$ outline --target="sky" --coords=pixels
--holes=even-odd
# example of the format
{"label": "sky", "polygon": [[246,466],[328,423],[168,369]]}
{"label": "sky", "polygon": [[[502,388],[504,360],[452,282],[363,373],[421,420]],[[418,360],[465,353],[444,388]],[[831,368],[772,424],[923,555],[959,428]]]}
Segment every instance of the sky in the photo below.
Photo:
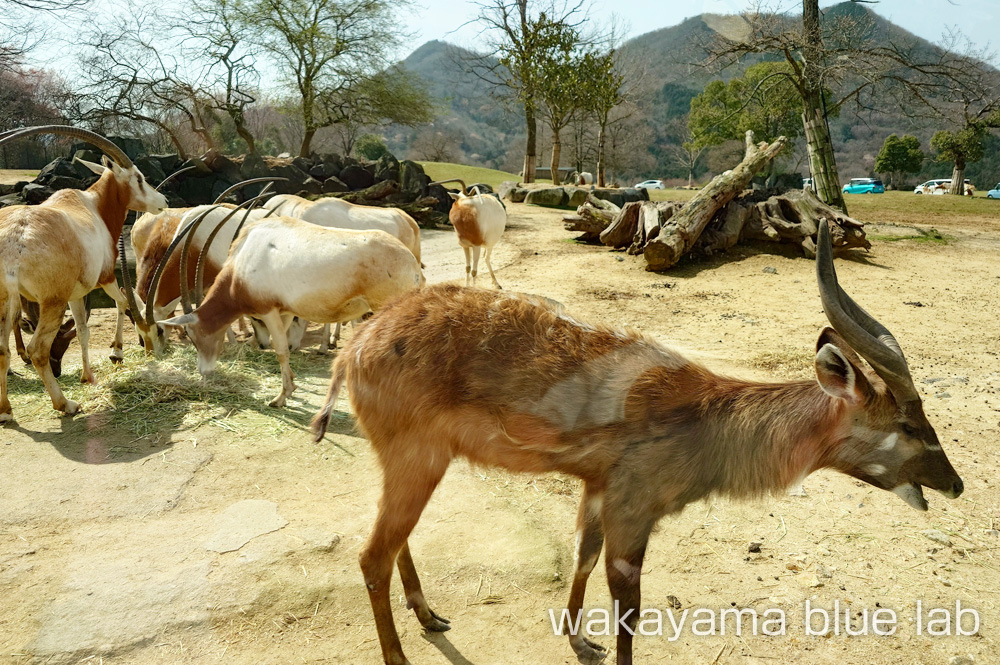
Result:
{"label": "sky", "polygon": [[[996,0],[881,0],[867,6],[889,20],[923,38],[938,43],[949,28],[956,28],[981,48],[991,44],[1000,21],[1000,3]],[[615,15],[626,23],[631,37],[680,23],[687,18],[704,13],[735,14],[747,10],[750,0],[590,0],[590,20],[597,25]],[[475,3],[456,0],[416,0],[407,19],[408,28],[417,33],[412,42],[414,48],[433,38],[472,48],[476,47],[478,28],[474,23],[476,8]],[[794,0],[765,0],[766,6],[793,13],[801,13],[801,3]],[[821,0],[820,7],[835,5],[837,1]]]}
{"label": "sky", "polygon": [[[955,28],[977,46],[995,52],[1000,43],[993,34],[1000,23],[1000,2],[996,0],[880,0],[866,6],[905,29],[932,42],[940,43],[946,31]],[[678,24],[686,19],[703,13],[734,14],[745,11],[753,0],[583,0],[589,8],[588,17],[592,25],[598,28],[613,19],[622,24],[630,37]],[[413,4],[403,11],[405,29],[413,35],[397,55],[401,59],[427,41],[437,39],[476,50],[480,29],[475,20],[478,14],[477,5],[471,0],[412,0]],[[74,65],[72,39],[62,39],[36,49],[29,58],[32,65],[62,70],[72,79],[72,72],[64,71]],[[767,8],[792,13],[801,13],[801,0],[761,0]],[[77,34],[79,22],[71,18],[54,17],[50,24],[54,33]],[[96,0],[91,13],[105,13],[93,10],[126,0]],[[821,8],[837,4],[838,0],[820,0]]]}

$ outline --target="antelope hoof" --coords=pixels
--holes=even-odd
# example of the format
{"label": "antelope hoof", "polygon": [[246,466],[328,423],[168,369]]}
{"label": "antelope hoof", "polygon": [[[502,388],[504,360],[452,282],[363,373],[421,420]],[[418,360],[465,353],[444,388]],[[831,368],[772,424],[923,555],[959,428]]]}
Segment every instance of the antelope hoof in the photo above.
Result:
{"label": "antelope hoof", "polygon": [[283,393],[269,402],[270,407],[280,408],[285,406],[286,401],[286,397]]}
{"label": "antelope hoof", "polygon": [[121,355],[116,355],[114,352],[110,357],[109,356],[110,360],[113,364],[122,364],[123,362],[123,356]]}
{"label": "antelope hoof", "polygon": [[81,384],[87,384],[92,385],[96,383],[95,379],[92,373],[88,373],[81,375]]}
{"label": "antelope hoof", "polygon": [[6,412],[4,413],[0,413],[0,426],[9,422],[12,422],[13,418],[12,412]]}
{"label": "antelope hoof", "polygon": [[70,416],[76,415],[80,411],[80,407],[79,403],[71,400],[67,400],[65,406],[61,410],[65,415]]}
{"label": "antelope hoof", "polygon": [[578,661],[584,665],[596,665],[604,661],[608,654],[605,647],[586,638],[582,638],[582,645],[573,645],[577,655]]}
{"label": "antelope hoof", "polygon": [[425,621],[421,619],[421,623],[425,630],[436,632],[444,632],[451,629],[450,622],[449,620],[436,614],[433,610],[430,610],[430,618]]}

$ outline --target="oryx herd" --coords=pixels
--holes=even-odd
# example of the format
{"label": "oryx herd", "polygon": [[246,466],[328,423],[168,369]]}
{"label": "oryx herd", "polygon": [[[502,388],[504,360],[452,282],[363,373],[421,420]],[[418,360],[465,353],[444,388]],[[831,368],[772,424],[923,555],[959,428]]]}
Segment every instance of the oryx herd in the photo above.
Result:
{"label": "oryx herd", "polygon": [[[293,317],[324,323],[349,322],[374,311],[335,357],[328,397],[312,425],[316,441],[322,439],[340,389],[346,385],[357,422],[376,453],[385,479],[375,525],[359,556],[385,663],[407,664],[394,623],[390,584],[393,567],[398,567],[407,603],[426,630],[443,631],[451,626],[427,604],[408,545],[408,537],[453,458],[525,472],[561,471],[584,480],[577,521],[575,567],[568,604],[571,619],[582,610],[588,578],[604,549],[607,580],[623,627],[617,631],[617,664],[631,665],[633,637],[640,611],[640,578],[648,540],[657,520],[707,496],[755,497],[794,486],[817,469],[832,468],[897,495],[917,510],[927,510],[924,486],[955,498],[965,489],[927,418],[900,346],[892,334],[845,293],[837,281],[829,226],[819,223],[816,276],[829,325],[821,331],[815,351],[815,378],[805,381],[754,382],[722,376],[639,333],[581,322],[549,298],[467,287],[476,267],[467,267],[467,286],[423,285],[417,228],[399,211],[358,210],[333,199],[315,203],[279,196],[259,211],[220,205],[173,212],[120,150],[104,138],[78,129],[47,127],[0,136],[0,141],[46,131],[83,138],[105,150],[113,161],[90,166],[102,176],[88,191],[60,191],[41,206],[0,209],[0,422],[12,419],[6,388],[9,334],[21,308],[19,295],[39,305],[38,323],[27,352],[58,409],[72,415],[79,407],[62,396],[49,365],[49,351],[69,302],[83,350],[84,379],[91,379],[84,295],[99,286],[119,303],[114,356],[120,358],[125,312],[131,312],[147,352],[159,352],[166,343],[165,327],[183,327],[198,350],[200,371],[212,370],[230,324],[243,314],[262,320],[282,363],[282,391],[271,403],[280,407],[294,388],[288,362],[288,337]],[[467,254],[485,246],[487,265],[496,284],[489,258],[507,216],[495,197],[466,194],[464,185],[450,216]],[[116,249],[128,209],[146,212],[131,233],[137,258],[136,289],[126,276],[123,294],[115,282]],[[572,630],[568,641],[581,663],[599,663],[608,653],[579,630]],[[324,224],[326,207],[347,210],[343,224]],[[179,299],[185,313],[168,318]]]}

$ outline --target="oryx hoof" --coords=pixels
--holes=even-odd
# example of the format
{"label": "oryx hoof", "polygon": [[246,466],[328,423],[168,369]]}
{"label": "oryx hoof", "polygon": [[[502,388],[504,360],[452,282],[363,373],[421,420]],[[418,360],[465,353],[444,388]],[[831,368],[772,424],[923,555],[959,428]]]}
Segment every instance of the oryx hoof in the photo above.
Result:
{"label": "oryx hoof", "polygon": [[602,662],[607,657],[608,653],[605,647],[586,638],[582,638],[582,643],[572,645],[577,655],[578,661],[584,665],[596,665]]}
{"label": "oryx hoof", "polygon": [[421,619],[421,623],[425,630],[436,632],[444,632],[451,629],[450,622],[449,620],[436,614],[433,610],[430,610],[430,618],[425,621]]}
{"label": "oryx hoof", "polygon": [[72,400],[66,400],[65,406],[61,409],[57,409],[63,412],[67,416],[71,416],[75,415],[80,412],[80,404]]}

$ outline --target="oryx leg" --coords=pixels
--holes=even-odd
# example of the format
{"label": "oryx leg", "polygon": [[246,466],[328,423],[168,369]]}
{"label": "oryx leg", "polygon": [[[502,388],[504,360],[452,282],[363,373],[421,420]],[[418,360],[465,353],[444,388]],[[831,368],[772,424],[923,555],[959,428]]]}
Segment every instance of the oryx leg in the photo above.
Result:
{"label": "oryx leg", "polygon": [[[111,282],[100,287],[115,301],[117,306],[116,329],[115,337],[112,346],[112,352],[110,358],[113,363],[119,363],[123,362],[123,332],[126,315],[127,300],[119,288],[117,282]],[[74,313],[74,319],[79,330],[81,327],[81,323]],[[86,349],[86,343],[81,335],[81,345]],[[133,317],[140,315],[138,312],[132,312]]]}
{"label": "oryx leg", "polygon": [[273,407],[283,407],[287,399],[295,390],[294,378],[289,361],[289,348],[286,330],[291,323],[292,315],[282,315],[277,310],[273,310],[260,318],[264,325],[266,325],[270,333],[271,344],[277,354],[281,368],[282,386],[281,393],[268,404]]}
{"label": "oryx leg", "polygon": [[466,286],[469,286],[471,282],[471,251],[470,247],[463,246],[466,262]]}
{"label": "oryx leg", "polygon": [[52,401],[53,408],[68,415],[73,415],[79,411],[79,403],[65,398],[55,378],[50,365],[50,352],[53,341],[58,332],[61,325],[66,306],[65,302],[51,301],[40,303],[39,319],[36,329],[31,341],[27,346],[27,352],[37,373],[39,374]]}
{"label": "oryx leg", "polygon": [[301,348],[303,337],[309,322],[298,317],[294,317],[288,315],[284,318],[287,321],[285,327],[289,349],[292,351],[297,351]]}
{"label": "oryx leg", "polygon": [[481,246],[473,246],[472,249],[473,260],[471,273],[472,281],[472,285],[475,287],[478,270],[478,266],[481,250]]}
{"label": "oryx leg", "polygon": [[[81,375],[81,383],[91,384],[95,383],[89,359],[89,328],[87,320],[87,316],[85,298],[70,302],[70,308],[77,330],[77,334],[81,347],[81,353],[83,369]],[[120,345],[117,350],[120,355],[121,352]],[[121,328],[119,325],[119,334],[121,334]],[[121,362],[120,356],[117,362]]]}
{"label": "oryx leg", "polygon": [[489,271],[493,283],[496,288],[502,290],[502,288],[498,282],[495,276],[490,260],[492,249],[492,247],[487,247],[485,253],[485,261]]}
{"label": "oryx leg", "polygon": [[331,324],[327,323],[323,325],[322,332],[322,337],[320,347],[320,353],[328,353],[330,346]]}
{"label": "oryx leg", "polygon": [[[10,366],[9,339],[12,326],[18,334],[17,326],[20,308],[19,296],[17,291],[10,292],[0,282],[0,323],[0,424],[12,421],[12,409],[8,398],[7,375]],[[21,339],[19,334],[16,339]]]}

